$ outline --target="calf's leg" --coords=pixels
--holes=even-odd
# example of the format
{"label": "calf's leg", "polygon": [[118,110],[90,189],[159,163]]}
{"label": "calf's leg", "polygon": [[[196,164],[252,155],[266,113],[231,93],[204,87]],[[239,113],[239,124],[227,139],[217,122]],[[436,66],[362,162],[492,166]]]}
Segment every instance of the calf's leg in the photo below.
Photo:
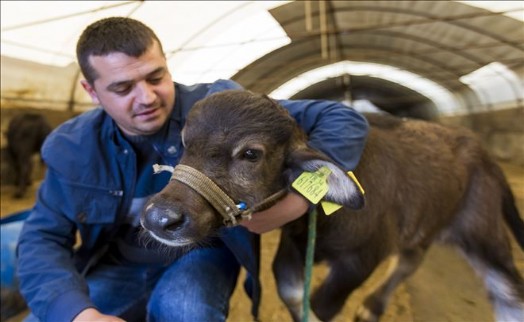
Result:
{"label": "calf's leg", "polygon": [[19,162],[18,169],[19,170],[18,177],[17,188],[15,194],[15,198],[20,198],[24,196],[28,187],[31,183],[32,169],[32,163],[31,156],[25,156],[19,158]]}
{"label": "calf's leg", "polygon": [[510,190],[503,181],[502,173],[496,167],[486,168],[472,178],[466,201],[459,213],[458,218],[451,230],[454,237],[451,242],[459,247],[477,273],[483,278],[498,321],[524,321],[524,280],[514,263],[512,250],[506,223],[513,226],[515,236],[522,238],[522,221],[514,204],[514,200]]}
{"label": "calf's leg", "polygon": [[[294,240],[288,235],[284,229],[282,232],[280,242],[273,264],[273,271],[276,281],[279,295],[286,306],[292,317],[295,322],[301,321],[303,316],[304,273],[305,254],[297,246]],[[319,321],[315,315],[310,310],[309,319],[310,322]]]}
{"label": "calf's leg", "polygon": [[370,276],[381,261],[383,257],[382,255],[376,256],[369,256],[374,251],[370,247],[360,252],[356,252],[351,254],[343,254],[335,260],[330,262],[330,271],[327,277],[315,292],[312,298],[312,308],[316,315],[323,321],[330,321],[340,312],[343,307],[348,296],[356,289]]}
{"label": "calf's leg", "polygon": [[426,252],[426,248],[419,247],[421,248],[409,249],[404,249],[398,254],[392,256],[388,271],[379,284],[375,288],[371,294],[367,296],[363,303],[357,310],[355,320],[361,322],[365,322],[378,321],[380,317],[384,312],[388,303],[390,296],[400,283],[404,281],[408,277],[413,274],[420,265]]}
{"label": "calf's leg", "polygon": [[498,236],[496,231],[492,230],[491,234],[486,236],[490,240],[477,240],[474,242],[467,242],[461,245],[464,254],[469,262],[475,270],[484,280],[491,301],[494,309],[497,321],[524,321],[524,281],[513,261],[512,253],[509,241],[506,237]]}

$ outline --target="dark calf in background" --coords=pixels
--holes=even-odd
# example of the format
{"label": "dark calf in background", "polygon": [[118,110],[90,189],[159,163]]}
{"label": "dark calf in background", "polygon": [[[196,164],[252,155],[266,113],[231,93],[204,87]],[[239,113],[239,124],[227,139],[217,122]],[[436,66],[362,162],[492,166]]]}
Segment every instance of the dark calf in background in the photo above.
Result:
{"label": "dark calf in background", "polygon": [[[474,134],[463,129],[453,129],[427,122],[400,119],[384,115],[366,115],[371,126],[365,150],[355,174],[365,189],[365,204],[360,210],[364,196],[345,172],[324,155],[308,147],[306,137],[286,111],[268,98],[244,92],[229,91],[216,94],[197,103],[189,114],[183,132],[185,151],[180,163],[198,170],[212,180],[236,202],[243,201],[251,206],[283,188],[288,188],[302,171],[314,172],[325,165],[331,172],[328,178],[329,191],[324,199],[343,205],[342,209],[327,217],[320,209],[314,261],[325,261],[330,267],[330,274],[313,295],[311,317],[329,321],[340,311],[347,297],[367,279],[381,262],[389,258],[393,264],[384,280],[365,300],[359,308],[355,317],[356,321],[377,321],[384,311],[391,294],[400,283],[417,269],[432,242],[444,242],[459,249],[484,280],[498,321],[524,321],[524,282],[513,261],[509,237],[506,228],[510,228],[520,246],[524,248],[524,224],[515,206],[513,195],[501,170],[481,147]],[[221,216],[206,200],[193,189],[177,180],[171,180],[166,187],[149,201],[142,216],[142,225],[155,238],[170,246],[181,246],[200,242],[223,226]],[[279,293],[295,321],[301,320],[304,273],[304,262],[307,238],[307,215],[282,227],[281,241],[273,265]]]}
{"label": "dark calf in background", "polygon": [[32,159],[33,155],[40,152],[40,149],[45,139],[52,129],[45,116],[35,113],[23,113],[14,116],[10,121],[5,135],[7,139],[7,150],[9,163],[15,175],[15,179],[16,189],[14,195],[15,198],[22,198],[26,192],[27,188],[31,183],[33,164]]}

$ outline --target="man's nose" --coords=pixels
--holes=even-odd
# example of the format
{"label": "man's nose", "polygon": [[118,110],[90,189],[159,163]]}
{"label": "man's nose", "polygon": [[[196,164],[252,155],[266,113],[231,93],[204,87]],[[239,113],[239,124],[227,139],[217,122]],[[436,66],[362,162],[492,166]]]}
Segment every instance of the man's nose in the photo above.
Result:
{"label": "man's nose", "polygon": [[146,83],[142,83],[137,85],[137,94],[136,99],[139,104],[148,106],[154,103],[156,98],[156,95],[152,86]]}

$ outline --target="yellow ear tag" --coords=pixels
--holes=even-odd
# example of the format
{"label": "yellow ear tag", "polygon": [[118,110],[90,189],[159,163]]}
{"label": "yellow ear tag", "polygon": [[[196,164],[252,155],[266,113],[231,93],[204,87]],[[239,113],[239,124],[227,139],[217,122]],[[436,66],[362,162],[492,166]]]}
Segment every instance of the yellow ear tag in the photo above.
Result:
{"label": "yellow ear tag", "polygon": [[304,172],[292,183],[292,187],[301,194],[307,199],[314,204],[318,204],[318,203],[327,193],[329,189],[327,182],[327,179],[331,171],[328,167],[324,166],[313,172]]}
{"label": "yellow ear tag", "polygon": [[364,196],[365,192],[363,188],[358,180],[352,171],[348,171],[347,173],[350,178],[352,179],[359,189]]}
{"label": "yellow ear tag", "polygon": [[[342,208],[342,206],[338,204],[331,202],[327,201],[323,201],[322,200],[321,205],[326,215],[330,215],[341,208]],[[357,186],[360,191],[364,196],[365,192],[363,188],[352,171],[348,171],[347,173],[348,175],[353,181]]]}
{"label": "yellow ear tag", "polygon": [[[329,189],[327,182],[327,178],[331,172],[331,170],[324,166],[313,172],[304,172],[292,183],[292,187],[294,188],[307,199],[314,204],[318,204],[322,198],[326,195]],[[326,215],[330,215],[340,209],[343,206],[332,202],[322,200],[321,205]],[[366,194],[363,188],[352,171],[347,172],[347,174],[355,183],[362,194]]]}
{"label": "yellow ear tag", "polygon": [[325,215],[330,215],[341,208],[342,208],[342,206],[338,204],[331,202],[327,201],[323,201],[322,200],[321,205],[324,211]]}

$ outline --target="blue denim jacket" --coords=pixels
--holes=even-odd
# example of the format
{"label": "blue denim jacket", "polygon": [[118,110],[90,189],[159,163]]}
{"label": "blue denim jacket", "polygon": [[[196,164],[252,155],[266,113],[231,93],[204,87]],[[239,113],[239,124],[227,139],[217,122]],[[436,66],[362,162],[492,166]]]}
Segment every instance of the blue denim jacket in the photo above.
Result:
{"label": "blue denim jacket", "polygon": [[[96,108],[66,122],[57,128],[47,139],[42,149],[42,155],[48,167],[45,178],[39,189],[36,203],[25,223],[18,244],[18,275],[21,291],[33,313],[42,321],[69,321],[85,308],[92,306],[82,272],[95,262],[113,235],[130,207],[136,179],[136,167],[134,153],[131,146],[120,136],[115,122],[100,108]],[[302,100],[298,101],[281,101],[310,136],[309,144],[330,156],[348,170],[353,169],[360,158],[368,128],[366,120],[353,110],[335,102]],[[176,94],[175,105],[170,120],[170,130],[163,154],[166,161],[173,165],[177,164],[183,151],[180,135],[187,113],[196,101],[212,93],[229,89],[239,89],[239,85],[231,81],[221,80],[214,83],[189,86],[175,84]],[[260,287],[258,279],[259,259],[259,236],[250,233],[242,227],[221,230],[221,238],[248,272],[246,288],[253,302],[252,313],[257,316],[260,294]],[[74,249],[77,231],[81,239],[80,248]],[[173,153],[173,145],[177,152]]]}

